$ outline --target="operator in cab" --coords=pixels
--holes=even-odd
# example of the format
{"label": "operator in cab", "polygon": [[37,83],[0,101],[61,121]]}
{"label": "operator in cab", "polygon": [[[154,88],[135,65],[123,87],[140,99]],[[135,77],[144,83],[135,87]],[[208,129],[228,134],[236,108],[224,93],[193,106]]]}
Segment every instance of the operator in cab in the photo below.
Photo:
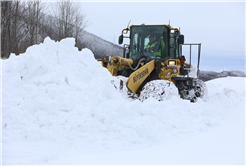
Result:
{"label": "operator in cab", "polygon": [[149,52],[153,54],[153,56],[161,56],[161,54],[158,50],[157,52],[158,46],[158,42],[156,41],[154,36],[152,35],[150,35],[149,38],[149,42],[146,46],[144,50],[145,52]]}

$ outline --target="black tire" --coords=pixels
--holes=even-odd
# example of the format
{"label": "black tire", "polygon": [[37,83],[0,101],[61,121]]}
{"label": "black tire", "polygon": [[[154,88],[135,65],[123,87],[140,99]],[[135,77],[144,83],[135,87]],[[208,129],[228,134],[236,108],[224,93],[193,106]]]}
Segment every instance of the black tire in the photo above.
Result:
{"label": "black tire", "polygon": [[188,100],[190,100],[192,102],[196,102],[198,97],[199,98],[206,99],[207,97],[207,90],[206,85],[202,80],[198,79],[194,79],[196,78],[192,79],[192,80],[194,87],[193,87],[190,89],[189,89],[186,87],[182,86],[182,89],[179,89],[179,93],[181,98]]}

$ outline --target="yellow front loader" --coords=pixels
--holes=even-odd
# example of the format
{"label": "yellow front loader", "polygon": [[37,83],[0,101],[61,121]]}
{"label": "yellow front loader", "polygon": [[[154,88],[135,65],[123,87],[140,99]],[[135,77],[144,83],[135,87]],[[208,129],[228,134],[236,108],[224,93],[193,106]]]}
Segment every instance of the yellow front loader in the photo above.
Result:
{"label": "yellow front loader", "polygon": [[[128,79],[125,83],[130,93],[140,96],[143,89],[146,84],[154,80],[166,80],[174,83],[178,90],[180,97],[195,102],[198,97],[203,97],[206,90],[205,84],[198,78],[200,55],[200,50],[201,44],[184,44],[184,37],[177,28],[174,28],[169,25],[133,25],[123,30],[121,35],[119,38],[119,44],[123,44],[123,38],[130,38],[130,45],[125,44],[123,56],[118,56],[106,55],[98,60],[113,76],[120,76],[128,77]],[[182,45],[198,45],[198,54],[197,77],[190,77],[189,74],[193,67],[190,63],[186,62],[185,58],[182,54]]]}

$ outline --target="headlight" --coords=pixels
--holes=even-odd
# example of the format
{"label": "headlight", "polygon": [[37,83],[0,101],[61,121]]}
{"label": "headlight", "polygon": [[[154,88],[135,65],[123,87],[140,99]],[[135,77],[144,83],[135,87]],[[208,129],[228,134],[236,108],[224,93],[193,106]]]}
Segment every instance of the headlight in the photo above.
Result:
{"label": "headlight", "polygon": [[174,31],[172,28],[171,33],[175,33],[175,29]]}
{"label": "headlight", "polygon": [[128,32],[127,28],[126,30],[125,28],[123,31],[124,34],[127,34]]}
{"label": "headlight", "polygon": [[168,61],[168,67],[176,67],[176,61]]}
{"label": "headlight", "polygon": [[176,66],[176,61],[170,61],[169,60],[168,65],[172,66]]}

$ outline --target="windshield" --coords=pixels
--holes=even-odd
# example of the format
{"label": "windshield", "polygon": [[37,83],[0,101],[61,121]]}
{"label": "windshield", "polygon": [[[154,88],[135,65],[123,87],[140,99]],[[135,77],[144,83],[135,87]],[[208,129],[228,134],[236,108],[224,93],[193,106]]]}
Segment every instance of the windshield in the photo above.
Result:
{"label": "windshield", "polygon": [[135,26],[131,27],[131,35],[130,52],[129,56],[133,59],[139,59],[143,55],[152,59],[161,59],[163,60],[168,57],[168,28],[163,25],[164,26]]}

